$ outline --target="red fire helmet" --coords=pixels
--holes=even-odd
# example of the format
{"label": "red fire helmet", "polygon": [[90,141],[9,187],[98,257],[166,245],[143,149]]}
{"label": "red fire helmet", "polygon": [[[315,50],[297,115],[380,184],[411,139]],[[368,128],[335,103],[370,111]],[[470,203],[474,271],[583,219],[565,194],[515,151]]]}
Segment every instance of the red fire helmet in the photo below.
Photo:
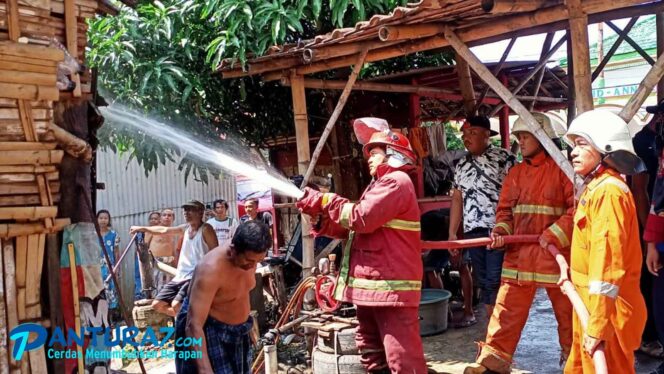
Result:
{"label": "red fire helmet", "polygon": [[417,159],[408,139],[403,134],[390,131],[382,131],[380,132],[375,132],[371,137],[369,141],[364,145],[363,150],[365,157],[369,158],[369,151],[374,147],[378,145],[383,146],[388,150],[389,149],[402,155],[408,159],[412,164]]}

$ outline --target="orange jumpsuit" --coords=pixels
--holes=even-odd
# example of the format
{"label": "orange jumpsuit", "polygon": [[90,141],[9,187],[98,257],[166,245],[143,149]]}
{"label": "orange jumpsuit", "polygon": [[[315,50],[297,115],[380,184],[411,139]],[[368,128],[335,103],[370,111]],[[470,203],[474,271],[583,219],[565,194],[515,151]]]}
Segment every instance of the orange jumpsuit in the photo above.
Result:
{"label": "orange jumpsuit", "polygon": [[[553,306],[558,325],[559,341],[563,351],[568,354],[572,343],[572,305],[556,284],[560,276],[559,267],[553,255],[537,243],[511,245],[506,248],[500,286],[495,307],[488,326],[486,341],[483,345],[477,362],[490,370],[501,373],[509,373],[512,359],[527,319],[537,287],[545,287]],[[546,152],[541,153],[513,167],[505,178],[496,213],[496,225],[493,232],[501,235],[518,234],[540,234],[547,243],[555,245],[568,261],[573,222],[574,196],[572,184],[555,162]]]}
{"label": "orange jumpsuit", "polygon": [[[571,279],[588,310],[590,317],[586,333],[590,336],[604,341],[604,347],[609,373],[634,373],[634,350],[638,348],[646,320],[646,308],[639,286],[642,257],[635,204],[629,189],[617,172],[607,168],[598,172],[581,195],[574,218],[574,227],[571,258]],[[575,312],[574,316],[572,349],[564,373],[595,373],[592,359],[583,349],[584,331]]]}

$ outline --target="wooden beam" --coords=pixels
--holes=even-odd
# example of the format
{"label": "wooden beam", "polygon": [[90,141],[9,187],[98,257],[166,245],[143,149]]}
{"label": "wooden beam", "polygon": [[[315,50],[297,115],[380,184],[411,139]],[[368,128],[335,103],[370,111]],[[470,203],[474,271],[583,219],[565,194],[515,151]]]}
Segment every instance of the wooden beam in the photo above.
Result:
{"label": "wooden beam", "polygon": [[456,52],[464,58],[479,77],[487,83],[516,114],[520,116],[533,131],[533,133],[551,156],[574,184],[575,178],[574,171],[571,164],[563,154],[546,134],[532,115],[514,96],[488,69],[472,52],[451,29],[447,29],[445,35]]}
{"label": "wooden beam", "polygon": [[567,84],[561,80],[558,76],[547,67],[545,65],[545,68],[544,68],[547,74],[552,78],[565,90],[569,89],[568,88]]}
{"label": "wooden beam", "polygon": [[[553,38],[555,34],[554,32],[551,32],[546,35],[545,39],[540,56],[540,61],[545,57],[547,53],[550,49]],[[535,85],[533,91],[533,96],[537,97],[539,93],[541,84],[546,70],[546,66],[544,66],[537,74],[535,78]],[[530,103],[529,110],[532,111],[537,101],[534,100]]]}
{"label": "wooden beam", "polygon": [[[6,309],[5,304],[5,293],[4,278],[2,274],[0,274],[0,373],[9,373],[9,361],[7,341],[8,341],[7,336],[9,335]],[[0,265],[4,266],[2,245],[0,243]]]}
{"label": "wooden beam", "polygon": [[651,68],[642,81],[634,94],[630,98],[627,104],[624,106],[619,115],[627,123],[633,118],[652,91],[652,90],[664,76],[664,54],[658,57],[655,63]]}
{"label": "wooden beam", "polygon": [[[657,47],[657,55],[659,59],[664,53],[664,13],[657,13],[656,18],[656,25]],[[660,79],[657,85],[657,99],[658,103],[664,99],[664,79]]]}
{"label": "wooden beam", "polygon": [[474,115],[476,106],[475,101],[475,95],[470,68],[464,59],[457,54],[455,57],[457,74],[459,79],[459,83],[463,98],[464,109],[466,116],[470,116]]}
{"label": "wooden beam", "polygon": [[[17,287],[16,286],[16,266],[14,258],[14,242],[13,238],[8,240],[2,240],[3,257],[4,267],[5,296],[7,319],[7,326],[9,332],[18,325]],[[9,358],[10,373],[20,373],[20,364],[13,357],[10,353]],[[14,350],[15,340],[9,340],[8,351],[11,352]]]}
{"label": "wooden beam", "polygon": [[[522,36],[564,29],[568,27],[567,19],[569,14],[564,4],[552,7],[545,8],[529,13],[525,13],[502,17],[500,22],[487,22],[459,31],[459,37],[465,42],[477,45],[497,41],[516,36]],[[664,7],[660,2],[638,6],[646,2],[645,0],[617,0],[613,1],[599,0],[587,0],[582,3],[583,12],[597,16],[591,18],[592,22],[604,21],[606,17],[621,18],[642,14]],[[372,48],[367,55],[366,62],[378,61],[422,51],[445,47],[450,45],[443,36],[438,35],[419,39],[410,40],[384,48]],[[354,61],[354,56],[339,56],[307,65],[300,63],[294,64],[289,68],[296,68],[298,74],[303,75],[350,66]],[[222,76],[226,78],[250,75],[240,69],[222,71]],[[269,68],[262,69],[266,72],[280,69],[281,68]],[[367,41],[357,42],[367,46]],[[311,49],[323,49],[328,47],[319,47]],[[263,64],[270,65],[269,60]]]}
{"label": "wooden beam", "polygon": [[[463,100],[463,96],[453,91],[435,87],[400,84],[395,84],[372,82],[356,82],[351,89],[355,90],[379,92],[406,93],[416,94],[423,97],[429,97],[444,100],[449,100],[458,101]],[[329,90],[343,90],[347,85],[347,81],[328,80],[304,78],[304,86],[307,88]],[[499,98],[485,97],[483,103],[494,105],[500,103]],[[289,78],[281,78],[281,85],[288,86],[292,85]]]}
{"label": "wooden beam", "polygon": [[[510,52],[518,38],[516,37],[511,38],[502,55],[498,63],[494,68],[493,72],[494,76],[498,77]],[[476,113],[479,109],[479,106],[482,104],[484,99],[488,93],[490,87],[487,85],[480,95],[477,101],[477,105],[475,109]]]}
{"label": "wooden beam", "polygon": [[610,27],[619,35],[620,35],[651,65],[654,65],[655,62],[652,57],[647,54],[641,47],[638,43],[637,43],[622,30],[616,26],[612,21],[606,21],[606,24]]}
{"label": "wooden beam", "polygon": [[591,78],[589,48],[588,33],[587,29],[588,25],[588,19],[586,14],[583,10],[581,0],[568,0],[567,5],[570,16],[569,20],[571,39],[571,43],[574,62],[573,69],[573,76],[575,83],[575,92],[577,115],[593,109],[592,89]]}
{"label": "wooden beam", "polygon": [[618,49],[624,39],[624,35],[627,35],[637,21],[639,17],[632,17],[628,23],[623,30],[623,33],[618,34],[618,37],[612,46],[601,61],[597,66],[593,72],[591,80],[593,82],[600,74],[603,70],[606,65],[610,60]]}
{"label": "wooden beam", "polygon": [[[290,78],[292,83],[291,90],[293,105],[293,111],[295,126],[298,169],[298,173],[304,175],[310,160],[310,156],[308,122],[304,81],[303,76],[297,75],[293,71]],[[313,265],[312,261],[314,257],[314,240],[311,231],[312,226],[308,215],[301,214],[301,220],[302,230],[301,230],[303,250],[303,262],[302,273],[303,277],[310,276]]]}
{"label": "wooden beam", "polygon": [[[539,70],[544,68],[548,62],[549,58],[563,45],[566,40],[563,36],[549,51],[546,55],[542,57],[538,63],[529,73],[525,75],[512,91],[512,95],[516,95],[526,84]],[[500,104],[493,109],[489,116],[492,117],[498,113],[506,103],[504,104]]]}

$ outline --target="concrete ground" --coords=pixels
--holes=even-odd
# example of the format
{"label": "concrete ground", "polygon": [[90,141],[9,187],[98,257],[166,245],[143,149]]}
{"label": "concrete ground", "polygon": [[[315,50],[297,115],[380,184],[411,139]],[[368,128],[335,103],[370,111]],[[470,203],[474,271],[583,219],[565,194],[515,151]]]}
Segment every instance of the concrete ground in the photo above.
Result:
{"label": "concrete ground", "polygon": [[[556,321],[552,311],[551,304],[544,291],[540,290],[537,294],[531,310],[528,322],[522,334],[522,338],[515,354],[514,373],[522,374],[529,373],[546,374],[561,373],[562,369],[558,366],[559,358],[559,347],[557,337]],[[482,341],[485,337],[486,319],[481,307],[477,315],[479,323],[468,328],[460,329],[451,328],[439,335],[423,338],[424,349],[427,361],[430,367],[440,373],[460,374],[466,366],[474,361],[477,351],[476,341]],[[170,360],[158,360],[146,363],[147,371],[151,374],[169,374],[175,372],[174,362]],[[659,361],[637,353],[637,373],[644,374],[649,373],[659,365]],[[141,373],[136,362],[125,368],[121,373]],[[459,308],[455,303],[453,309]]]}

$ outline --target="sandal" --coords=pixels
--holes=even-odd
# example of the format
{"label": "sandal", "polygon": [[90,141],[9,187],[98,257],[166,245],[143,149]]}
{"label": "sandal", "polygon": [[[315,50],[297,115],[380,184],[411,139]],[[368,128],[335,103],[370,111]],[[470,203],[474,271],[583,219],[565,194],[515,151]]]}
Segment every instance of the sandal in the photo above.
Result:
{"label": "sandal", "polygon": [[661,344],[657,340],[652,342],[645,342],[640,345],[639,351],[651,357],[660,359],[664,359],[664,349]]}
{"label": "sandal", "polygon": [[454,328],[466,328],[474,325],[478,322],[476,318],[474,317],[475,316],[471,317],[464,316],[462,320],[454,325]]}

